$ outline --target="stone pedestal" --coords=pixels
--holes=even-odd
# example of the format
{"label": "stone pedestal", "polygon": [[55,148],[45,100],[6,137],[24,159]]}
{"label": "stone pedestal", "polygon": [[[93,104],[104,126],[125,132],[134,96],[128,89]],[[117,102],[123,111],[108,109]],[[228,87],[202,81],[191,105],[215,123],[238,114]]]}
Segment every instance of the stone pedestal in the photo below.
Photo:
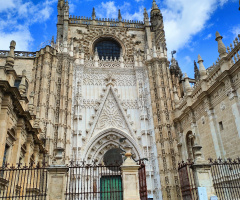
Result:
{"label": "stone pedestal", "polygon": [[48,168],[48,187],[47,200],[61,200],[65,199],[65,195],[67,179],[67,175],[69,168],[65,166],[64,165],[62,154],[64,150],[63,148],[57,148],[53,151],[55,151],[55,156],[54,161],[52,166]]}
{"label": "stone pedestal", "polygon": [[195,145],[193,148],[195,158],[193,168],[194,177],[196,186],[197,188],[200,187],[205,187],[207,192],[208,200],[213,196],[217,196],[215,194],[215,190],[214,190],[212,178],[211,173],[211,165],[209,164],[207,164],[207,162],[202,156],[202,151],[201,153],[202,146],[198,145]]}
{"label": "stone pedestal", "polygon": [[196,187],[205,187],[207,191],[208,200],[210,200],[210,197],[215,196],[215,190],[214,190],[212,178],[210,169],[211,167],[210,165],[206,164],[194,164],[193,167],[194,174]]}
{"label": "stone pedestal", "polygon": [[126,159],[125,161],[121,167],[122,172],[123,190],[123,200],[140,200],[139,187],[139,181],[138,170],[140,166],[135,163],[132,159],[131,156],[132,156],[130,147],[126,147],[126,152],[125,157],[126,155]]}
{"label": "stone pedestal", "polygon": [[67,179],[67,173],[69,169],[63,166],[62,167],[58,166],[54,166],[49,168],[48,169],[48,187],[47,200],[60,200],[65,199],[65,194]]}

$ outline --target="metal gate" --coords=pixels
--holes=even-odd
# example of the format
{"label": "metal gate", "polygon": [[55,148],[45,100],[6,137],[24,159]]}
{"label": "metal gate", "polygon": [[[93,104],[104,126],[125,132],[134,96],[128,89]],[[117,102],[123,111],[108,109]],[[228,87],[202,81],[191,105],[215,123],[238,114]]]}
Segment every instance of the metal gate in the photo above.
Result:
{"label": "metal gate", "polygon": [[178,170],[181,187],[182,195],[183,200],[198,200],[197,189],[195,185],[194,175],[193,172],[192,167],[193,163],[186,162],[188,163],[183,162],[181,163],[179,163],[179,165]]}
{"label": "metal gate", "polygon": [[40,200],[45,200],[47,195],[46,189],[47,187],[47,171],[45,167],[40,167],[39,165],[35,167],[33,165],[27,166],[26,165],[22,167],[19,163],[18,166],[10,166],[10,167],[6,164],[5,163],[4,167],[0,168],[0,199],[11,199],[24,200],[22,199],[33,200],[35,199]]}
{"label": "metal gate", "polygon": [[123,200],[122,179],[122,175],[121,171],[120,166],[104,166],[100,164],[92,163],[94,164],[85,164],[85,162],[81,162],[80,164],[71,162],[69,169],[67,180],[67,184],[65,196],[66,196],[66,200]]}
{"label": "metal gate", "polygon": [[224,160],[220,159],[213,161],[213,159],[208,159],[210,160],[211,168],[211,172],[213,180],[214,188],[216,192],[216,193],[220,200],[236,200],[240,199],[240,158],[233,160],[229,158],[230,159]]}
{"label": "metal gate", "polygon": [[139,190],[140,194],[140,199],[143,200],[147,200],[148,198],[147,187],[146,178],[146,174],[145,165],[143,161],[140,161],[139,163],[140,167],[138,171],[139,177],[139,184],[140,192]]}

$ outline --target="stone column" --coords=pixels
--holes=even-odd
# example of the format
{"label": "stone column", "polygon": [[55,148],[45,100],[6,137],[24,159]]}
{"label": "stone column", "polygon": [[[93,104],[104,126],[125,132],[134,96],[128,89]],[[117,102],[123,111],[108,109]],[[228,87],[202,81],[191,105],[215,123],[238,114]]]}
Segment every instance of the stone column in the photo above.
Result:
{"label": "stone column", "polygon": [[207,194],[207,199],[210,200],[211,197],[216,196],[215,193],[215,191],[213,185],[212,177],[210,169],[211,169],[211,165],[209,164],[207,164],[207,162],[202,156],[202,151],[201,153],[202,146],[198,145],[195,145],[193,148],[195,158],[193,168],[194,177],[195,181],[196,189],[197,187],[199,191],[199,187],[206,188]]}
{"label": "stone column", "polygon": [[57,149],[55,149],[55,151],[56,155],[52,166],[48,168],[48,187],[47,200],[61,200],[65,199],[65,192],[67,180],[67,173],[69,169],[69,168],[65,166],[62,158],[62,154],[64,150],[65,149],[59,148]]}
{"label": "stone column", "polygon": [[7,134],[9,121],[8,111],[9,111],[10,98],[9,96],[5,96],[2,100],[1,110],[0,115],[0,128],[1,132],[0,139],[0,166],[2,166],[3,162],[4,155],[6,143]]}
{"label": "stone column", "polygon": [[126,159],[125,161],[121,167],[122,172],[123,190],[123,200],[140,200],[139,187],[139,183],[138,170],[140,166],[135,163],[132,159],[131,156],[132,156],[131,151],[132,148],[130,147],[125,147],[126,151],[125,157],[126,155]]}

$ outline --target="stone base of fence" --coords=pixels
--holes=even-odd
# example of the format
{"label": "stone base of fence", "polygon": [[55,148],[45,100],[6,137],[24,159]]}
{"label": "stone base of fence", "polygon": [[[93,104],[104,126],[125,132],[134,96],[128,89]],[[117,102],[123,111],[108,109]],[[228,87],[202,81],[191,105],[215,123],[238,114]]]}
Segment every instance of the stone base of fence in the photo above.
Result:
{"label": "stone base of fence", "polygon": [[135,163],[132,159],[131,156],[132,156],[131,151],[132,148],[130,147],[125,147],[126,152],[125,157],[126,155],[126,159],[125,161],[121,167],[122,172],[123,190],[123,200],[140,200],[139,187],[139,181],[138,170],[140,166]]}
{"label": "stone base of fence", "polygon": [[207,196],[209,200],[213,196],[215,196],[215,190],[214,190],[212,178],[211,173],[211,165],[207,164],[194,164],[192,165],[195,181],[195,183],[197,188],[201,187],[205,187],[207,192]]}
{"label": "stone base of fence", "polygon": [[47,169],[48,171],[48,185],[47,200],[61,200],[65,199],[65,195],[67,179],[67,173],[69,169],[67,166],[67,168],[63,166],[64,167],[58,166],[54,166]]}

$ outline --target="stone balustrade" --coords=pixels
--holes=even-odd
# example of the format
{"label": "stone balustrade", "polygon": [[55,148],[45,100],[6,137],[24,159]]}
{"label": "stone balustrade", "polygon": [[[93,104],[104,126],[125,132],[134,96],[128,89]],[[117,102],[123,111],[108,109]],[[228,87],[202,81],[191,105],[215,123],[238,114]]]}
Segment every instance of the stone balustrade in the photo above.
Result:
{"label": "stone balustrade", "polygon": [[136,28],[144,28],[144,24],[142,21],[130,20],[125,20],[119,21],[118,19],[100,18],[92,19],[90,16],[89,18],[87,17],[74,16],[70,15],[69,20],[70,24],[74,24],[91,25],[108,26],[115,27],[119,27]]}
{"label": "stone balustrade", "polygon": [[131,59],[126,59],[125,61],[123,58],[121,62],[121,59],[111,58],[106,58],[106,60],[102,59],[98,59],[96,60],[91,57],[88,57],[84,59],[84,66],[90,68],[124,68],[133,69],[134,67],[134,61]]}
{"label": "stone balustrade", "polygon": [[[15,51],[14,54],[15,57],[18,58],[33,58],[37,55],[36,54],[35,52],[19,51]],[[9,52],[10,51],[4,50],[0,50],[0,57],[7,57]]]}

